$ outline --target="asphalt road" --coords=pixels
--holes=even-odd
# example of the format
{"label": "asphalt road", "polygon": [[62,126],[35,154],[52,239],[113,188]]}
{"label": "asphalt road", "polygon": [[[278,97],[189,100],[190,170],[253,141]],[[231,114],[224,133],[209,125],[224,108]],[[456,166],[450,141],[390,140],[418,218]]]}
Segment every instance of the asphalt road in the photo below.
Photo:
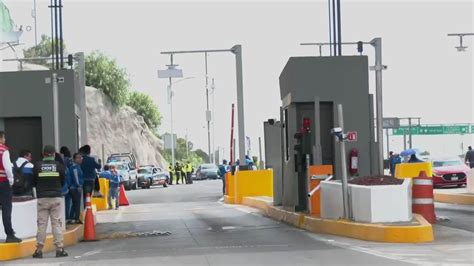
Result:
{"label": "asphalt road", "polygon": [[221,198],[221,180],[196,182],[192,185],[182,185],[129,192],[128,197],[132,205],[121,210],[104,212],[98,219],[103,221],[97,228],[98,234],[105,238],[112,238],[115,232],[171,232],[170,236],[137,237],[103,240],[96,242],[81,243],[67,249],[71,256],[63,259],[54,259],[52,253],[46,254],[46,258],[42,260],[25,259],[13,262],[13,264],[28,264],[40,263],[50,265],[58,264],[63,265],[172,265],[403,265],[403,263],[332,245],[324,241],[312,238],[305,232],[261,216],[258,212],[246,207],[229,207],[217,201]]}

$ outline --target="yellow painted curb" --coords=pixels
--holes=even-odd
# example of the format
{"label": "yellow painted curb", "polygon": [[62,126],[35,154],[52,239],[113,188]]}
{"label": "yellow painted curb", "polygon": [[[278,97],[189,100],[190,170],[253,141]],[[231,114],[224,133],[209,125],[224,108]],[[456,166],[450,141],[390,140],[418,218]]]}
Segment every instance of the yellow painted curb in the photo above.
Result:
{"label": "yellow painted curb", "polygon": [[229,204],[235,204],[235,197],[229,196],[225,195],[227,196],[224,196],[224,203]]}
{"label": "yellow painted curb", "polygon": [[437,202],[447,203],[454,204],[470,205],[474,205],[474,194],[456,194],[448,193],[436,192],[435,190],[434,195],[434,200]]}
{"label": "yellow painted curb", "polygon": [[242,199],[242,205],[244,205],[259,209],[266,213],[271,205],[272,203],[272,199],[270,198],[263,198],[263,197],[258,199],[251,197],[246,197]]}
{"label": "yellow painted curb", "polygon": [[[23,241],[23,242],[18,244],[14,243],[4,244],[0,244],[0,261],[6,261],[31,256],[36,249],[36,238],[32,238]],[[78,243],[83,237],[83,225],[76,225],[67,230],[64,233],[64,243],[65,247],[74,245]],[[48,234],[45,244],[44,248],[44,252],[54,251],[55,247],[53,241],[53,236]]]}
{"label": "yellow painted curb", "polygon": [[[408,225],[406,226],[398,225],[369,224],[353,222],[342,220],[330,220],[304,215],[306,214],[292,212],[273,206],[264,199],[257,197],[246,197],[243,202],[249,206],[262,209],[265,215],[276,220],[284,222],[294,226],[300,228],[316,233],[328,234],[359,239],[368,241],[398,243],[415,243],[432,242],[434,239],[432,227],[422,216],[414,213],[414,217],[419,225]],[[266,208],[259,208],[265,203]]]}

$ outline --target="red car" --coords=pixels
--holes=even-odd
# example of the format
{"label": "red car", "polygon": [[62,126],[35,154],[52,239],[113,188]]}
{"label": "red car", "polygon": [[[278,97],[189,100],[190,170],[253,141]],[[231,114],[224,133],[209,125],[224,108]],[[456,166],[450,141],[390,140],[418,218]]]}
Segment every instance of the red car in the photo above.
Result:
{"label": "red car", "polygon": [[441,187],[456,186],[460,187],[466,185],[467,177],[468,173],[470,172],[470,168],[465,165],[460,159],[455,157],[449,158],[440,158],[432,160],[433,168],[433,181],[434,187]]}

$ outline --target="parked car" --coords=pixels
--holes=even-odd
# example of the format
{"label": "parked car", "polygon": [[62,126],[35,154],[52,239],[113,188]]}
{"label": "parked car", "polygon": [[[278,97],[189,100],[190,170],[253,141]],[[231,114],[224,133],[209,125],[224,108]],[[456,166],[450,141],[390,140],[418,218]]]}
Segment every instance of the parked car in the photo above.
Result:
{"label": "parked car", "polygon": [[218,177],[217,173],[218,169],[218,167],[214,164],[202,164],[197,168],[196,173],[195,180],[213,179],[217,179]]}
{"label": "parked car", "polygon": [[462,160],[457,157],[445,157],[443,158],[436,158],[432,159],[433,169],[433,183],[434,187],[438,187],[457,186],[461,187],[467,183],[467,176],[471,169],[465,165]]}
{"label": "parked car", "polygon": [[133,170],[137,170],[138,166],[138,164],[135,155],[131,152],[127,153],[115,153],[110,155],[107,160],[107,164],[111,163],[112,162],[125,162],[129,164],[131,169]]}
{"label": "parked car", "polygon": [[143,166],[140,166],[139,170],[138,171],[138,184],[142,189],[149,188],[154,185],[162,185],[163,187],[167,187],[169,182],[170,177],[168,172],[164,171],[163,170],[163,169],[159,167],[155,167],[154,165],[147,165]]}
{"label": "parked car", "polygon": [[126,162],[120,161],[116,161],[118,162],[108,162],[109,166],[115,166],[120,178],[121,183],[123,183],[125,190],[137,189],[138,185],[138,171],[135,169],[131,169],[130,164]]}

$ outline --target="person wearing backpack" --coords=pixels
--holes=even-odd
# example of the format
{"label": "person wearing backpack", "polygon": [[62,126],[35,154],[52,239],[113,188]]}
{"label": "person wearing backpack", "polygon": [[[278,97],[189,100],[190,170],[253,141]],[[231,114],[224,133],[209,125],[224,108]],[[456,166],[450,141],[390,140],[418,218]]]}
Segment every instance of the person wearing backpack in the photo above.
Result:
{"label": "person wearing backpack", "polygon": [[32,155],[31,151],[25,149],[25,150],[20,151],[19,157],[16,161],[13,166],[14,179],[13,190],[14,195],[18,196],[19,195],[26,195],[32,193],[32,187],[33,171],[34,165],[31,163],[32,159]]}

